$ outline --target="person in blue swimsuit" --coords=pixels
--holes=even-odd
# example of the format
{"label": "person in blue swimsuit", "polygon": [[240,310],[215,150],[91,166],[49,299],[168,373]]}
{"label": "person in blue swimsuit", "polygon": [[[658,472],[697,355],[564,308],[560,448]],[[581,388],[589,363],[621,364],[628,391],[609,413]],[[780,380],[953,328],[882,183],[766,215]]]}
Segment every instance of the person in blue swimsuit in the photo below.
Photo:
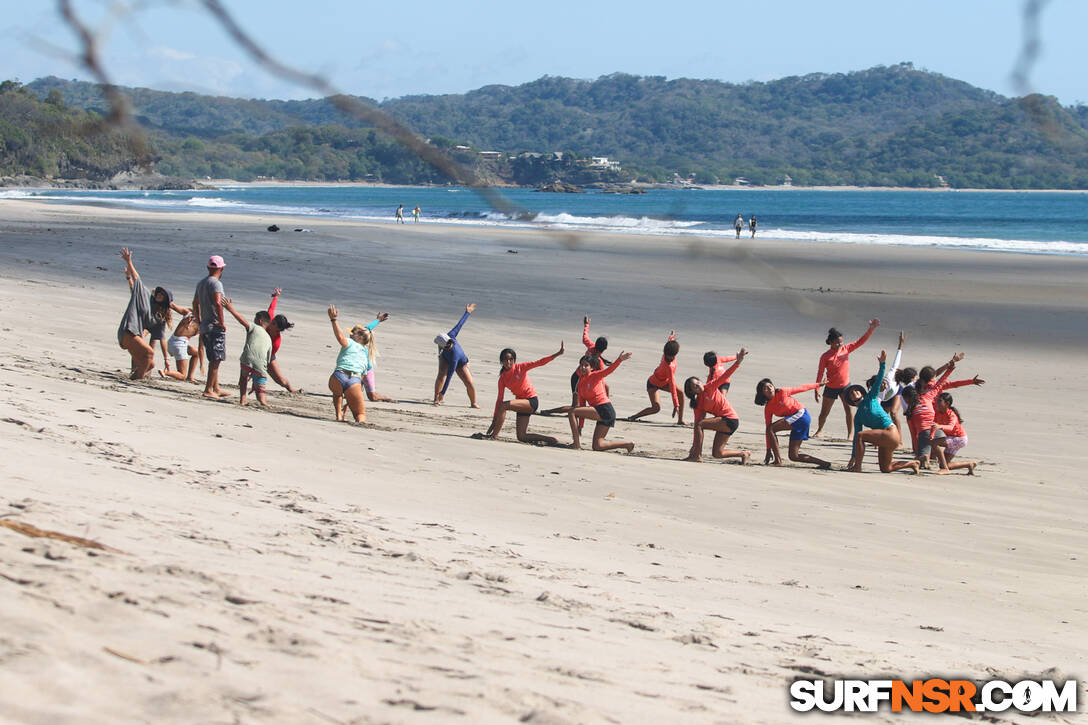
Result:
{"label": "person in blue swimsuit", "polygon": [[433,404],[437,406],[442,404],[452,378],[455,373],[463,381],[472,408],[479,408],[476,399],[476,389],[468,365],[469,359],[457,340],[458,334],[470,315],[477,306],[473,303],[467,305],[459,322],[447,333],[439,333],[433,340],[439,349],[439,367],[436,379]]}
{"label": "person in blue swimsuit", "polygon": [[850,406],[856,407],[852,453],[847,469],[854,472],[861,472],[866,443],[877,446],[880,471],[886,473],[908,468],[916,475],[919,471],[919,462],[915,460],[907,461],[893,461],[893,456],[901,441],[899,430],[895,426],[891,417],[882,407],[880,399],[880,389],[886,373],[886,351],[882,350],[878,356],[879,368],[868,389],[856,384],[846,387],[842,394],[843,400]]}

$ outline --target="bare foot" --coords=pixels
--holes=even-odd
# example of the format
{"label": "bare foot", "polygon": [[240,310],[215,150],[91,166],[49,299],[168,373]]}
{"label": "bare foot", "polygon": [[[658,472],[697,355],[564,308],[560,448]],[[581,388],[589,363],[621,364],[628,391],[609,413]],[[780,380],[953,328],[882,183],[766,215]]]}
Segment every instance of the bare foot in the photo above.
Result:
{"label": "bare foot", "polygon": [[215,400],[219,400],[221,396],[213,392],[203,392],[202,397]]}
{"label": "bare foot", "polygon": [[818,465],[818,469],[821,470],[829,470],[832,466],[831,462],[823,461]]}
{"label": "bare foot", "polygon": [[775,466],[780,468],[783,464],[781,460],[776,460],[778,461],[771,461],[769,462],[765,461],[764,465]]}
{"label": "bare foot", "polygon": [[920,464],[916,461],[911,461],[911,465],[906,466],[912,470],[913,475],[920,475]]}
{"label": "bare foot", "polygon": [[745,466],[749,465],[749,461],[751,456],[751,452],[747,451],[743,451],[741,458],[741,464],[739,465]]}
{"label": "bare foot", "polygon": [[481,408],[480,407],[478,404],[474,403],[472,403],[471,405],[470,403],[470,408],[477,409]]}
{"label": "bare foot", "polygon": [[635,447],[633,443],[627,443],[624,447],[627,452],[629,453],[633,453]]}
{"label": "bare foot", "polygon": [[970,462],[967,467],[967,475],[974,475],[975,467],[976,469],[977,463],[975,462]]}
{"label": "bare foot", "polygon": [[701,456],[693,454],[682,460],[688,462],[701,462]]}
{"label": "bare foot", "polygon": [[165,379],[167,377],[164,371],[160,369],[161,370],[157,370],[158,373],[160,377],[161,378]]}
{"label": "bare foot", "polygon": [[946,475],[951,473],[952,472],[948,469],[946,468],[942,468],[936,471],[937,476],[938,475]]}

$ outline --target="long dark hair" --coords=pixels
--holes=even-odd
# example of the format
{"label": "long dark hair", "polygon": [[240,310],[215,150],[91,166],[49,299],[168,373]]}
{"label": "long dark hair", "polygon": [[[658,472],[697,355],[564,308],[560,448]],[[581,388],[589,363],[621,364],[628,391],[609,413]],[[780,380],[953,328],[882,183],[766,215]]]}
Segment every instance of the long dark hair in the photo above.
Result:
{"label": "long dark hair", "polygon": [[927,385],[935,377],[936,373],[935,369],[931,366],[926,365],[918,373],[918,380],[923,386]]}
{"label": "long dark hair", "polygon": [[894,380],[901,385],[904,385],[913,381],[919,375],[916,369],[912,367],[908,367],[897,370],[894,374]]}
{"label": "long dark hair", "polygon": [[943,392],[937,397],[952,411],[953,411],[961,423],[964,421],[963,417],[958,410],[953,405],[953,398],[951,394],[947,392]]}
{"label": "long dark hair", "polygon": [[[160,286],[155,288],[151,295],[151,308],[152,318],[167,325],[171,324],[172,315],[170,306],[171,298],[171,292]],[[156,298],[160,293],[164,296],[164,302],[159,302]]]}
{"label": "long dark hair", "polygon": [[690,404],[690,410],[694,413],[697,406],[697,395],[693,389],[693,383],[698,381],[697,376],[692,376],[685,380],[683,387],[685,396],[688,397]]}
{"label": "long dark hair", "polygon": [[904,406],[904,416],[909,417],[913,414],[914,408],[918,405],[919,394],[916,386],[904,387],[901,392],[901,396],[905,405]]}
{"label": "long dark hair", "polygon": [[500,371],[501,369],[501,364],[504,357],[510,356],[512,362],[516,364],[517,356],[515,351],[511,348],[504,348],[500,353],[499,357],[500,365]]}

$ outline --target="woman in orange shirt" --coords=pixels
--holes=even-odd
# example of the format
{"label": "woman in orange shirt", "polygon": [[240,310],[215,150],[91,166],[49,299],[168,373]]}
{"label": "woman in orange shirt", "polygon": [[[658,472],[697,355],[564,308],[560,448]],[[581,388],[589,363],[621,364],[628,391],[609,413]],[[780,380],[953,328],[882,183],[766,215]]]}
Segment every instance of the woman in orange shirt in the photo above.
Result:
{"label": "woman in orange shirt", "polygon": [[630,352],[622,352],[615,361],[603,370],[592,370],[592,358],[588,355],[581,358],[578,372],[580,376],[576,391],[579,398],[579,405],[567,412],[572,434],[572,448],[580,450],[580,420],[596,421],[592,445],[593,450],[602,451],[624,448],[629,453],[633,451],[635,445],[629,441],[604,443],[608,430],[615,425],[616,417],[615,410],[609,398],[604,380],[606,376],[615,371],[621,363],[631,357]]}
{"label": "woman in orange shirt", "polygon": [[[516,433],[518,441],[554,445],[558,442],[554,437],[527,433],[531,415],[538,411],[539,399],[528,377],[528,370],[547,364],[566,352],[562,341],[559,350],[550,356],[531,362],[516,364],[516,352],[508,347],[500,352],[500,362],[502,369],[498,381],[498,394],[491,424],[485,436],[496,440],[504,424],[506,411],[516,412]],[[504,389],[509,389],[514,396],[514,400],[504,401]]]}
{"label": "woman in orange shirt", "polygon": [[677,425],[684,425],[683,415],[684,411],[684,403],[676,388],[675,377],[677,364],[675,359],[679,350],[679,344],[675,339],[675,334],[672,330],[664,347],[662,359],[658,366],[647,380],[646,387],[650,402],[650,406],[627,418],[628,421],[634,421],[640,418],[657,413],[661,410],[659,395],[660,391],[666,391],[670,394],[673,404],[672,415],[677,416]]}
{"label": "woman in orange shirt", "polygon": [[[755,405],[765,406],[766,444],[765,464],[780,466],[782,463],[776,433],[790,429],[789,460],[813,464],[823,469],[829,469],[832,463],[799,452],[802,442],[808,439],[811,422],[810,413],[792,395],[816,389],[827,381],[821,381],[792,388],[776,388],[770,379],[766,378],[758,383],[756,388]],[[771,423],[775,415],[782,417],[778,421]]]}
{"label": "woman in orange shirt", "polygon": [[736,362],[732,366],[704,384],[695,376],[690,377],[685,381],[684,390],[689,399],[694,418],[694,428],[693,443],[686,461],[700,462],[705,429],[715,431],[712,448],[712,457],[717,458],[741,458],[741,464],[746,466],[751,455],[750,451],[725,449],[730,437],[739,428],[739,419],[720,387],[739,367],[747,353],[746,349],[741,349],[735,358]]}
{"label": "woman in orange shirt", "polygon": [[[849,354],[866,343],[879,324],[879,318],[870,320],[868,329],[858,340],[843,345],[842,333],[835,328],[829,329],[826,341],[830,349],[822,354],[819,361],[817,376],[817,380],[826,378],[827,382],[824,388],[822,405],[818,418],[816,431],[812,437],[819,437],[835,401],[849,384]],[[847,402],[843,400],[847,431],[847,439],[853,439],[853,412]],[[820,392],[814,392],[816,402],[820,402]]]}
{"label": "woman in orange shirt", "polygon": [[[951,461],[967,444],[968,438],[962,425],[962,419],[958,411],[953,405],[953,396],[946,392],[941,392],[934,402],[935,413],[931,430],[932,445],[937,450],[939,459],[945,464],[936,472],[940,474],[947,474],[954,470],[964,468],[968,469],[968,475],[972,475],[977,465],[976,461]],[[940,438],[933,437],[937,430],[944,433],[946,437]]]}

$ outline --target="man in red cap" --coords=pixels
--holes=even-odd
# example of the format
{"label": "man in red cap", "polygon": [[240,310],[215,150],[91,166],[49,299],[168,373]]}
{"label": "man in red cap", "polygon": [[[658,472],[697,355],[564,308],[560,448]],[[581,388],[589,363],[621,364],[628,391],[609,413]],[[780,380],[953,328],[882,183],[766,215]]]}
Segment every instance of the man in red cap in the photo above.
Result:
{"label": "man in red cap", "polygon": [[193,315],[199,321],[200,335],[208,361],[207,376],[204,397],[217,398],[229,395],[219,387],[218,372],[220,364],[226,357],[226,328],[224,322],[224,288],[220,280],[226,263],[220,255],[214,255],[209,258],[207,265],[208,276],[198,283],[193,302]]}

